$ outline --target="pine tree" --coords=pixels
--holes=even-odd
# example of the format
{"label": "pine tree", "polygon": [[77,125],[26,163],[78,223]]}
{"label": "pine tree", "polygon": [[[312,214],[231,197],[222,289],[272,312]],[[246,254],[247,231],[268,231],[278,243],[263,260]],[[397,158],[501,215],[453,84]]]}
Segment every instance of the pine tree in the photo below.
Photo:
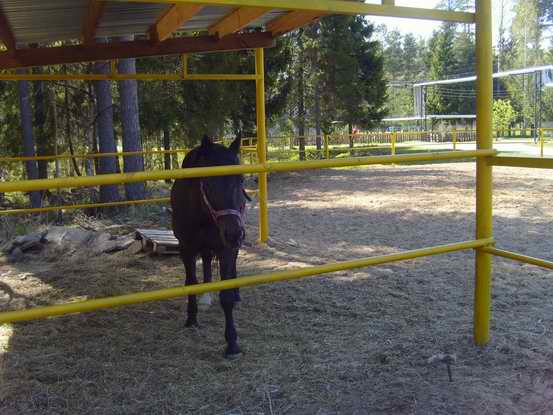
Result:
{"label": "pine tree", "polygon": [[384,79],[383,60],[378,42],[372,40],[374,29],[365,19],[359,17],[345,16],[331,16],[321,20],[321,60],[326,63],[323,69],[324,92],[323,106],[327,114],[326,119],[327,127],[330,121],[328,114],[337,115],[341,121],[347,125],[350,133],[355,125],[365,128],[371,127],[383,117],[385,113],[386,85]]}
{"label": "pine tree", "polygon": [[[120,105],[122,128],[122,146],[124,152],[139,152],[143,150],[140,133],[139,110],[138,99],[137,80],[122,80],[118,81],[120,101]],[[127,200],[140,200],[145,198],[145,182],[139,182],[137,183],[125,183],[125,189]],[[144,158],[142,155],[124,156],[124,172],[128,173],[144,171]],[[134,59],[123,59],[119,61],[118,70],[121,74],[132,74],[136,73],[136,60]],[[131,41],[135,38],[132,36],[119,39],[122,41]]]}
{"label": "pine tree", "polygon": [[[435,80],[444,79],[451,76],[454,72],[458,65],[455,54],[454,43],[456,33],[454,24],[448,23],[444,23],[438,31],[435,31],[430,41],[429,50],[430,48],[429,56],[430,64],[429,73],[430,79]],[[429,113],[441,114],[456,113],[456,99],[437,86],[428,90],[427,109]]]}
{"label": "pine tree", "polygon": [[[30,102],[29,85],[29,81],[18,81],[20,114],[21,126],[23,142],[23,155],[27,157],[35,157],[35,147],[32,124],[32,111]],[[28,180],[38,179],[38,169],[36,161],[30,160],[25,162],[27,177]],[[29,194],[32,209],[41,207],[41,192],[35,191]],[[27,72],[23,70],[18,70],[18,74],[24,74]]]}
{"label": "pine tree", "polygon": [[[95,117],[98,136],[99,153],[110,153],[117,152],[117,148],[115,140],[113,122],[113,103],[111,87],[111,82],[104,80],[94,81],[94,93],[96,100],[96,106]],[[97,174],[109,174],[116,173],[117,169],[116,165],[117,161],[115,157],[100,157],[98,160]],[[100,202],[113,202],[119,200],[118,186],[114,184],[100,186]],[[106,62],[99,62],[94,65],[94,73],[105,74],[109,73],[109,64]]]}
{"label": "pine tree", "polygon": [[[540,16],[539,0],[517,0],[514,7],[515,16],[514,16],[511,27],[511,37],[513,44],[511,56],[511,66],[514,68],[524,68],[530,66],[540,65],[544,63],[544,52],[541,46],[543,35],[542,19]],[[531,124],[534,117],[535,104],[533,98],[535,91],[535,87],[533,75],[521,75],[514,77],[504,80],[512,100],[513,105],[515,109],[522,117],[518,119],[523,122],[525,126]]]}

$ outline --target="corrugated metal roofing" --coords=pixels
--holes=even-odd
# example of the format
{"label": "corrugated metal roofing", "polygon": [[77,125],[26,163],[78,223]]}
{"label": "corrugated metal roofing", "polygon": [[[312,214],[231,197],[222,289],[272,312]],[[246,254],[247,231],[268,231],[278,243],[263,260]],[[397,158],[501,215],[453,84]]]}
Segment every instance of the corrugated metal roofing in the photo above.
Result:
{"label": "corrugated metal roofing", "polygon": [[26,44],[62,40],[78,39],[80,36],[83,18],[84,14],[88,7],[88,2],[84,0],[46,0],[42,1],[30,0],[1,0],[0,4],[9,22],[17,42]]}
{"label": "corrugated metal roofing", "polygon": [[107,37],[142,34],[146,33],[151,25],[155,23],[157,19],[167,7],[165,4],[122,3],[116,2],[114,3],[107,3],[107,6],[100,20],[97,31],[97,37]]}
{"label": "corrugated metal roofing", "polygon": [[[80,40],[84,18],[88,10],[89,0],[0,0],[0,6],[8,20],[17,43],[23,45],[65,40]],[[97,37],[113,37],[129,35],[145,35],[150,27],[169,6],[165,4],[107,2],[105,10],[100,20],[97,31]],[[206,6],[199,13],[184,24],[180,29],[186,31],[204,31],[217,22],[232,11],[233,7]],[[263,26],[268,22],[286,13],[286,11],[276,9],[247,25],[250,28]]]}
{"label": "corrugated metal roofing", "polygon": [[191,19],[183,25],[181,29],[186,30],[205,30],[213,24],[214,24],[223,18],[223,17],[232,12],[233,8],[231,7],[218,7],[208,6],[210,7],[205,7],[197,14]]}

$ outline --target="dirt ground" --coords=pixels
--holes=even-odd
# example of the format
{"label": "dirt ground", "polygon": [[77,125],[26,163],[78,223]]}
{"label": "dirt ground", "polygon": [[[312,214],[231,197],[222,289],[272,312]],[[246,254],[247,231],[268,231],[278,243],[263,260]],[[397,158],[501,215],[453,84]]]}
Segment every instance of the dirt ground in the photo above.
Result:
{"label": "dirt ground", "polygon": [[[245,352],[241,360],[232,362],[223,360],[223,316],[218,304],[200,313],[200,330],[184,329],[184,299],[52,319],[0,326],[0,414],[320,414],[552,414],[553,406],[553,272],[501,259],[494,260],[492,341],[487,348],[475,348],[472,343],[473,253],[469,251],[243,290],[237,315],[240,343]],[[270,216],[272,241],[267,249],[258,247],[253,229],[239,260],[239,274],[247,275],[333,261],[359,258],[474,238],[474,163],[394,166],[319,171],[273,176],[270,181]],[[173,286],[183,282],[183,268],[178,257],[153,257],[121,253],[92,258],[52,256],[19,264],[0,264],[0,306],[11,309]],[[553,177],[542,170],[495,168],[495,228],[498,246],[551,260]],[[449,382],[445,364],[427,362],[438,353],[454,353],[458,359],[452,367],[453,382]],[[257,219],[255,207],[247,218],[252,230]]]}

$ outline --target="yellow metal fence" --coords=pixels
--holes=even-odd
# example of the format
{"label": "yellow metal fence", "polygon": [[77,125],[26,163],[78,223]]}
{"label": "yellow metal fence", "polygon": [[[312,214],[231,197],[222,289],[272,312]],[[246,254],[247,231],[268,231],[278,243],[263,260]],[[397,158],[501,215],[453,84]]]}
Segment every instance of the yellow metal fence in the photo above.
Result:
{"label": "yellow metal fence", "polygon": [[[130,294],[122,296],[13,312],[0,313],[0,322],[8,322],[46,317],[159,300],[193,294],[301,278],[323,273],[368,266],[467,249],[475,249],[474,340],[476,344],[482,346],[488,343],[490,337],[492,254],[519,261],[552,268],[553,263],[494,248],[492,190],[493,177],[492,166],[497,165],[544,168],[553,168],[553,159],[521,157],[498,157],[493,149],[492,110],[493,91],[492,40],[492,9],[491,0],[476,0],[475,14],[466,13],[467,23],[475,22],[477,90],[477,136],[478,150],[466,150],[435,153],[392,155],[339,159],[330,159],[330,143],[326,142],[322,148],[327,159],[296,162],[267,162],[267,146],[265,127],[263,49],[256,49],[256,71],[255,75],[257,114],[257,163],[249,165],[155,171],[135,173],[8,182],[0,183],[0,192],[17,192],[68,187],[94,186],[98,185],[182,178],[240,174],[259,174],[260,194],[260,238],[263,243],[268,238],[267,173],[310,169],[410,162],[476,158],[476,238],[470,241],[341,263],[237,279],[188,287],[179,287],[158,291]],[[299,1],[303,6],[329,11],[338,3],[351,14],[364,11],[368,14],[380,14],[395,6],[383,6],[344,2],[317,2]],[[401,17],[417,17],[416,8],[401,8]],[[398,136],[396,132],[390,138],[391,153],[395,152]],[[240,4],[251,6],[266,5],[261,0],[251,0]],[[452,144],[459,140],[459,135],[452,134]],[[298,7],[297,2],[286,2],[291,8]],[[227,0],[218,0],[211,3],[228,3]],[[435,12],[437,18],[447,18]]]}
{"label": "yellow metal fence", "polygon": [[[267,141],[267,158],[272,161],[285,161],[297,159],[310,160],[317,160],[347,157],[360,157],[376,154],[386,154],[395,155],[404,148],[422,149],[426,147],[450,145],[452,150],[457,150],[459,144],[475,144],[476,131],[467,129],[454,129],[446,131],[407,131],[389,132],[373,131],[350,134],[332,134],[317,136],[294,137],[290,136],[269,137]],[[156,149],[132,152],[69,154],[27,157],[19,156],[0,157],[0,165],[31,160],[64,161],[68,164],[65,169],[61,169],[63,178],[75,174],[69,163],[71,159],[82,160],[94,160],[105,157],[145,156],[147,171],[163,168],[165,155],[171,155],[171,169],[180,166],[181,160],[190,149],[181,147],[180,149],[164,150]],[[140,205],[162,203],[167,203],[169,199],[165,197],[140,200],[103,203],[85,203],[69,204],[29,209],[22,208],[0,210],[0,216],[30,213],[41,213],[62,210],[115,207],[129,205]],[[241,157],[243,164],[257,164],[257,137],[247,137],[242,140]],[[504,138],[504,132],[495,131],[495,143],[516,143],[533,144],[532,140],[517,141],[517,137],[533,135],[533,131],[529,129],[512,129],[509,134],[511,138]],[[538,130],[538,143],[541,157],[544,157],[544,147],[553,135],[553,128],[543,128]],[[300,151],[299,144],[302,138],[305,146],[303,156]],[[96,163],[92,163],[92,173],[95,174]],[[227,143],[229,139],[220,139],[220,142]]]}

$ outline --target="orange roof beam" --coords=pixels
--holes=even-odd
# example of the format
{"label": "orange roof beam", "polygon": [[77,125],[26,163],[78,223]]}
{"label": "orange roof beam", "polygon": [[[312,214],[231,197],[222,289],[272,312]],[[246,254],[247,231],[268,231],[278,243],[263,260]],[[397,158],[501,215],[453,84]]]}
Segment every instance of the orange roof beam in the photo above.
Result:
{"label": "orange roof beam", "polygon": [[326,14],[321,12],[313,11],[294,11],[269,22],[266,27],[267,31],[271,32],[273,36],[279,36],[283,34],[310,24],[313,23]]}
{"label": "orange roof beam", "polygon": [[157,43],[166,40],[186,22],[196,15],[203,7],[202,5],[197,5],[192,4],[188,5],[173,5],[166,10],[159,18],[155,24],[151,26],[149,31],[150,35],[150,40]]}
{"label": "orange roof beam", "polygon": [[168,55],[179,55],[188,53],[217,52],[274,47],[274,39],[270,33],[264,32],[236,34],[219,39],[212,36],[198,36],[171,38],[155,44],[148,40],[140,40],[117,42],[73,45],[69,46],[31,48],[25,49],[18,49],[17,53],[5,52],[0,52],[0,69],[8,69],[22,67],[43,66],[117,59],[149,57]]}
{"label": "orange roof beam", "polygon": [[16,42],[15,37],[11,29],[11,27],[7,18],[3,11],[0,5],[0,40],[5,46],[8,51],[14,51],[16,48]]}
{"label": "orange roof beam", "polygon": [[83,25],[82,33],[83,43],[87,44],[91,44],[95,42],[96,34],[99,23],[105,10],[106,2],[97,0],[89,0],[89,4],[87,13],[84,18]]}
{"label": "orange roof beam", "polygon": [[209,33],[215,35],[221,38],[237,32],[272,10],[270,8],[258,7],[239,7],[209,28]]}

